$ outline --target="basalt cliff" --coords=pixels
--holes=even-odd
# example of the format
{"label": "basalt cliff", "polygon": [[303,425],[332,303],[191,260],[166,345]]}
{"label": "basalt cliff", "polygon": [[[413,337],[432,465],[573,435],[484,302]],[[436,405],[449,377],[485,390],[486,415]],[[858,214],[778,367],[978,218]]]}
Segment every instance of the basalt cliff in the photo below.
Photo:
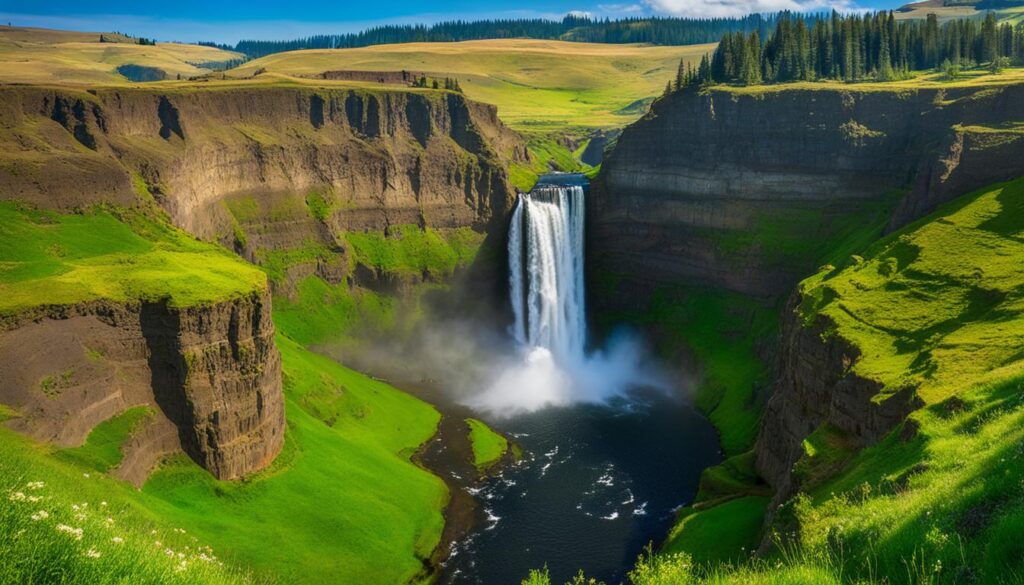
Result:
{"label": "basalt cliff", "polygon": [[493,107],[473,102],[456,93],[265,86],[161,91],[147,88],[93,89],[84,92],[14,87],[0,89],[0,121],[4,142],[18,149],[4,155],[6,172],[0,175],[0,196],[62,210],[102,203],[131,204],[137,195],[134,180],[142,180],[177,225],[202,238],[214,239],[231,233],[231,218],[222,203],[228,196],[303,193],[312,188],[331,189],[345,212],[334,227],[345,229],[381,229],[390,224],[423,222],[437,226],[483,226],[506,211],[514,192],[508,183],[503,161],[528,157],[517,135],[501,124]]}
{"label": "basalt cliff", "polygon": [[[262,262],[272,253],[314,247],[321,253],[291,264],[284,279],[270,284],[287,290],[294,281],[314,273],[330,283],[375,286],[375,278],[353,274],[344,232],[369,230],[386,233],[392,226],[406,224],[437,228],[499,229],[515,194],[506,175],[507,162],[528,156],[518,136],[500,124],[495,109],[447,92],[278,85],[211,87],[58,89],[21,86],[0,87],[0,200],[16,200],[40,208],[70,213],[100,205],[162,210],[173,224],[204,240],[221,243],[251,261]],[[95,425],[132,406],[149,406],[155,413],[127,444],[119,475],[140,484],[161,456],[180,449],[220,479],[236,478],[267,467],[282,446],[285,426],[280,361],[275,345],[269,287],[238,298],[182,308],[165,299],[41,306],[25,314],[6,317],[0,330],[0,397],[21,415],[6,424],[35,437],[66,446],[81,444]]]}
{"label": "basalt cliff", "polygon": [[[906,90],[808,89],[782,88],[748,91],[733,89],[683,90],[656,101],[648,115],[625,130],[604,163],[589,206],[590,248],[597,270],[622,274],[628,284],[645,288],[681,282],[722,288],[765,299],[784,297],[798,280],[813,271],[824,247],[851,230],[846,220],[853,217],[884,221],[890,231],[924,215],[939,204],[974,188],[1018,175],[1024,140],[1010,122],[1024,118],[1024,85]],[[800,249],[818,241],[818,254],[806,254]]]}
{"label": "basalt cliff", "polygon": [[[799,317],[797,283],[827,261],[845,261],[883,234],[913,222],[943,203],[975,189],[1024,174],[1024,137],[1017,122],[1024,118],[1024,84],[941,89],[859,89],[841,86],[682,90],[657,100],[646,117],[626,129],[605,161],[588,204],[588,249],[592,287],[592,305],[598,310],[643,307],[660,288],[680,285],[738,293],[782,309],[782,328],[777,349],[765,353],[776,375],[754,448],[757,470],[775,490],[775,505],[784,502],[801,486],[792,469],[802,453],[801,442],[824,423],[842,431],[857,447],[875,443],[900,426],[908,414],[922,404],[913,387],[887,389],[880,401],[881,383],[852,373],[859,350],[836,334],[824,317],[808,324]],[[913,424],[902,432],[913,434]]]}

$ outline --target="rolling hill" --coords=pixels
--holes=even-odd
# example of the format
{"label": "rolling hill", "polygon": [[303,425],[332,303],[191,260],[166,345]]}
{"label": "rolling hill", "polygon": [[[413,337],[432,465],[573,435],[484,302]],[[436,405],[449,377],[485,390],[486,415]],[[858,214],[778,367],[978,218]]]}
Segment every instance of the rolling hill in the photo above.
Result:
{"label": "rolling hill", "polygon": [[680,59],[696,62],[706,53],[713,51],[714,44],[673,47],[617,45],[512,39],[445,43],[416,43],[349,49],[296,51],[276,54],[252,61],[229,72],[228,76],[245,77],[259,72],[298,77],[319,77],[327,71],[414,71],[441,78],[456,76],[469,99],[496,105],[503,121],[518,130],[543,132],[570,127],[597,128],[622,127],[646,112],[644,101],[660,94],[669,80],[674,78]]}
{"label": "rolling hill", "polygon": [[138,44],[137,40],[118,33],[90,33],[4,26],[0,28],[0,83],[62,84],[80,85],[122,83],[129,80],[117,70],[121,66],[135,66],[142,71],[160,70],[166,78],[187,77],[201,75],[210,71],[195,64],[224,62],[241,58],[241,54],[204,46],[174,43]]}

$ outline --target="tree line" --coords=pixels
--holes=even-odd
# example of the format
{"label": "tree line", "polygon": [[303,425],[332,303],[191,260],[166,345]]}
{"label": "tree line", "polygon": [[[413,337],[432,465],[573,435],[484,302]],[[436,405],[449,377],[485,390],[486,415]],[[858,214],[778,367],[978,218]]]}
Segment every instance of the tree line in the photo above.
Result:
{"label": "tree line", "polygon": [[726,33],[711,57],[705,55],[697,66],[681,63],[675,80],[666,90],[704,83],[725,83],[756,84],[824,79],[850,81],[873,80],[890,80],[909,77],[913,71],[941,69],[954,76],[962,68],[985,66],[997,71],[1007,64],[1024,62],[1024,25],[999,24],[991,11],[983,21],[963,19],[951,20],[940,25],[934,14],[929,14],[926,19],[897,21],[892,11],[862,14],[843,15],[833,12],[830,16],[809,21],[802,16],[783,13],[778,17],[774,30],[765,38],[759,31]]}
{"label": "tree line", "polygon": [[206,42],[200,44],[240,52],[253,59],[270,54],[294,50],[317,49],[353,48],[373,45],[418,42],[445,42],[473,40],[523,38],[603,43],[649,43],[663,45],[683,45],[716,42],[726,33],[737,32],[749,33],[756,31],[764,35],[774,28],[779,15],[754,14],[735,18],[687,18],[665,17],[610,19],[592,19],[586,16],[568,15],[560,20],[534,19],[497,19],[473,21],[450,21],[429,25],[389,25],[376,27],[355,33],[313,36],[285,41],[241,40],[235,46]]}

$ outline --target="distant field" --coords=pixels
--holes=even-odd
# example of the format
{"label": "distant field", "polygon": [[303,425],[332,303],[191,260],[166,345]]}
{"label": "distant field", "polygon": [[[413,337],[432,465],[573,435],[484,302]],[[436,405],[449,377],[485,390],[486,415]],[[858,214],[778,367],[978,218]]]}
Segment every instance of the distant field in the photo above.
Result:
{"label": "distant field", "polygon": [[169,78],[194,76],[209,72],[190,63],[218,62],[239,58],[240,54],[205,46],[171,43],[162,43],[147,46],[135,44],[134,40],[112,33],[102,33],[105,38],[119,42],[99,42],[101,33],[68,32],[51,30],[0,26],[0,82],[79,84],[104,84],[126,82],[126,78],[117,72],[117,66],[134,65],[162,69]]}
{"label": "distant field", "polygon": [[596,44],[514,39],[443,43],[419,43],[377,46],[357,49],[311,50],[275,54],[248,63],[228,73],[237,77],[252,75],[258,70],[289,76],[315,76],[330,70],[384,71],[421,71],[441,77],[457,77],[466,95],[472,99],[498,106],[500,118],[517,129],[542,131],[570,127],[594,128],[622,126],[642,115],[646,108],[642,100],[660,95],[667,81],[673,78],[681,57],[696,63],[702,55],[713,51],[714,44],[677,47]]}
{"label": "distant field", "polygon": [[967,5],[953,6],[945,6],[943,0],[923,0],[925,1],[908,4],[896,11],[895,16],[897,20],[910,19],[925,19],[929,13],[934,13],[940,21],[957,18],[969,18],[978,16],[984,14],[977,10],[972,6]]}

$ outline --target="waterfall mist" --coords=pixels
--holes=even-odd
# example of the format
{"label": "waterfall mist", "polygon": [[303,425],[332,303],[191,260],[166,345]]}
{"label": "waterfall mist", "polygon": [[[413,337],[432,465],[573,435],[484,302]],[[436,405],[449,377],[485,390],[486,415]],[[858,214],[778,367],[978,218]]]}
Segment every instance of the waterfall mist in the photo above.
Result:
{"label": "waterfall mist", "polygon": [[604,350],[587,353],[587,340],[584,277],[584,234],[585,196],[582,186],[542,186],[520,196],[513,213],[508,240],[510,302],[514,319],[510,332],[516,343],[515,356],[499,368],[495,380],[482,392],[473,394],[463,399],[469,406],[497,417],[533,411],[548,406],[562,406],[578,402],[604,402],[636,386],[665,387],[662,377],[636,338],[623,334],[613,336]]}

